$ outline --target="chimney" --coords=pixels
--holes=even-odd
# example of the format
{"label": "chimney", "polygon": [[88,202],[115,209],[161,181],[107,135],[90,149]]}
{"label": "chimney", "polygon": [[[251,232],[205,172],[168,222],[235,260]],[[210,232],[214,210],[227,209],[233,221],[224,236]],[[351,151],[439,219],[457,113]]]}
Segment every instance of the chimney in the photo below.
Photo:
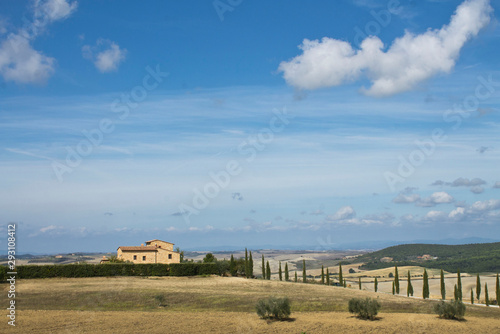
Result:
{"label": "chimney", "polygon": [[143,245],[145,244],[141,244],[141,247],[145,246]]}

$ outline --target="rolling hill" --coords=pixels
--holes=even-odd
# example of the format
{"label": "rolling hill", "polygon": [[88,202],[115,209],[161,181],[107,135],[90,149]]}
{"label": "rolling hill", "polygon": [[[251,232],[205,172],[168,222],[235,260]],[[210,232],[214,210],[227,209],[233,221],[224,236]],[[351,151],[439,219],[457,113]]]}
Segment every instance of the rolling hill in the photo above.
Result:
{"label": "rolling hill", "polygon": [[[374,252],[362,255],[356,259],[356,262],[364,262],[363,269],[377,269],[389,267],[396,265],[417,265],[429,268],[443,269],[450,272],[455,272],[459,269],[463,272],[473,273],[486,272],[496,272],[500,271],[500,242],[494,243],[471,244],[461,245],[418,244],[409,244],[390,247]],[[432,259],[422,259],[422,255],[430,255]]]}

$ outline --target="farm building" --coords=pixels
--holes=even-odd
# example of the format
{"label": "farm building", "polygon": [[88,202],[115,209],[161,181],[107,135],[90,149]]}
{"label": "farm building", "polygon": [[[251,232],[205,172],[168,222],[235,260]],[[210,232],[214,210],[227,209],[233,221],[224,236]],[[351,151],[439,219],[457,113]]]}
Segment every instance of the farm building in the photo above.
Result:
{"label": "farm building", "polygon": [[117,258],[139,264],[140,263],[162,263],[166,264],[175,263],[180,263],[180,254],[172,249],[175,244],[156,239],[153,239],[140,246],[120,246],[117,250]]}

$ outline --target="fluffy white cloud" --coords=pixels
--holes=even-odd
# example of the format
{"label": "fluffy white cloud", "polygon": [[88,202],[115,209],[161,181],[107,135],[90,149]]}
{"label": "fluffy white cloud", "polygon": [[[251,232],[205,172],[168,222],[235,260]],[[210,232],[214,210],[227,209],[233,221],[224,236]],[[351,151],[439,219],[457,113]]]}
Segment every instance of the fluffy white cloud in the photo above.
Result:
{"label": "fluffy white cloud", "polygon": [[447,216],[445,212],[440,211],[436,211],[432,210],[434,211],[430,211],[425,215],[424,220],[430,222],[437,222],[445,220]]}
{"label": "fluffy white cloud", "polygon": [[463,207],[459,207],[453,210],[449,213],[448,217],[453,220],[459,220],[463,219],[465,212],[465,208]]}
{"label": "fluffy white cloud", "polygon": [[35,5],[35,17],[41,18],[45,21],[49,21],[51,22],[65,19],[71,15],[72,13],[76,11],[78,3],[74,1],[70,3],[64,0],[50,0],[46,1],[37,1]]}
{"label": "fluffy white cloud", "polygon": [[28,39],[23,36],[15,34],[10,34],[7,39],[0,44],[0,75],[7,81],[12,81],[18,83],[41,83],[45,81],[51,76],[54,71],[54,66],[55,60],[33,49]]}
{"label": "fluffy white cloud", "polygon": [[82,53],[85,58],[93,61],[94,64],[99,71],[104,73],[107,72],[116,71],[120,63],[124,61],[126,56],[127,50],[125,49],[121,49],[117,43],[107,40],[103,39],[99,39],[95,46],[85,45],[82,49]]}
{"label": "fluffy white cloud", "polygon": [[406,188],[405,190],[399,193],[397,197],[395,197],[392,201],[397,204],[414,203],[418,206],[425,207],[431,207],[435,206],[439,204],[444,204],[451,203],[455,200],[452,196],[445,192],[436,192],[432,194],[426,198],[421,198],[420,195],[413,193],[414,188]]}
{"label": "fluffy white cloud", "polygon": [[288,84],[300,89],[315,89],[340,85],[344,83],[354,81],[365,75],[373,83],[370,88],[361,90],[366,94],[379,97],[391,95],[410,90],[423,81],[439,73],[447,73],[452,70],[461,49],[468,40],[478,34],[480,30],[490,22],[490,14],[492,10],[488,0],[467,0],[458,7],[449,24],[435,30],[430,30],[416,36],[407,30],[404,36],[395,40],[385,52],[383,43],[378,37],[372,36],[367,38],[362,42],[360,50],[355,50],[350,43],[340,40],[324,37],[321,41],[305,39],[299,47],[304,53],[290,60],[280,63],[279,70]]}
{"label": "fluffy white cloud", "polygon": [[[38,35],[49,23],[67,18],[76,10],[77,2],[68,3],[64,0],[49,0],[45,1],[36,1],[33,8],[34,14],[33,21],[15,33],[11,33],[0,43],[0,75],[7,81],[12,81],[18,83],[43,83],[53,74],[55,62],[53,58],[46,56],[41,52],[36,50],[32,47],[32,42]],[[2,26],[0,30],[2,34],[6,32],[6,28]]]}
{"label": "fluffy white cloud", "polygon": [[327,220],[335,221],[351,219],[355,217],[356,213],[354,209],[350,206],[344,206],[339,209],[334,215],[327,216]]}
{"label": "fluffy white cloud", "polygon": [[477,201],[471,205],[470,210],[473,212],[484,212],[493,210],[500,209],[500,200],[494,199],[489,199],[491,200],[481,201]]}
{"label": "fluffy white cloud", "polygon": [[451,203],[455,200],[452,196],[445,192],[435,192],[430,196],[421,200],[417,205],[420,206],[427,207],[434,206],[440,204],[444,204]]}

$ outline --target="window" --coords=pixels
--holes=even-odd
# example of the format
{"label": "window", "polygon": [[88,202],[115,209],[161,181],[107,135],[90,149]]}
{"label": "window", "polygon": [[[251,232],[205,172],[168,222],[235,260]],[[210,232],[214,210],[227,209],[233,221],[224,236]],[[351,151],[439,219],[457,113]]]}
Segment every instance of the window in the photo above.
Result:
{"label": "window", "polygon": [[144,262],[146,260],[146,256],[143,256],[142,259]]}
{"label": "window", "polygon": [[135,260],[137,260],[137,255],[134,255],[133,258]]}
{"label": "window", "polygon": [[168,259],[172,259],[172,254],[168,254]]}

